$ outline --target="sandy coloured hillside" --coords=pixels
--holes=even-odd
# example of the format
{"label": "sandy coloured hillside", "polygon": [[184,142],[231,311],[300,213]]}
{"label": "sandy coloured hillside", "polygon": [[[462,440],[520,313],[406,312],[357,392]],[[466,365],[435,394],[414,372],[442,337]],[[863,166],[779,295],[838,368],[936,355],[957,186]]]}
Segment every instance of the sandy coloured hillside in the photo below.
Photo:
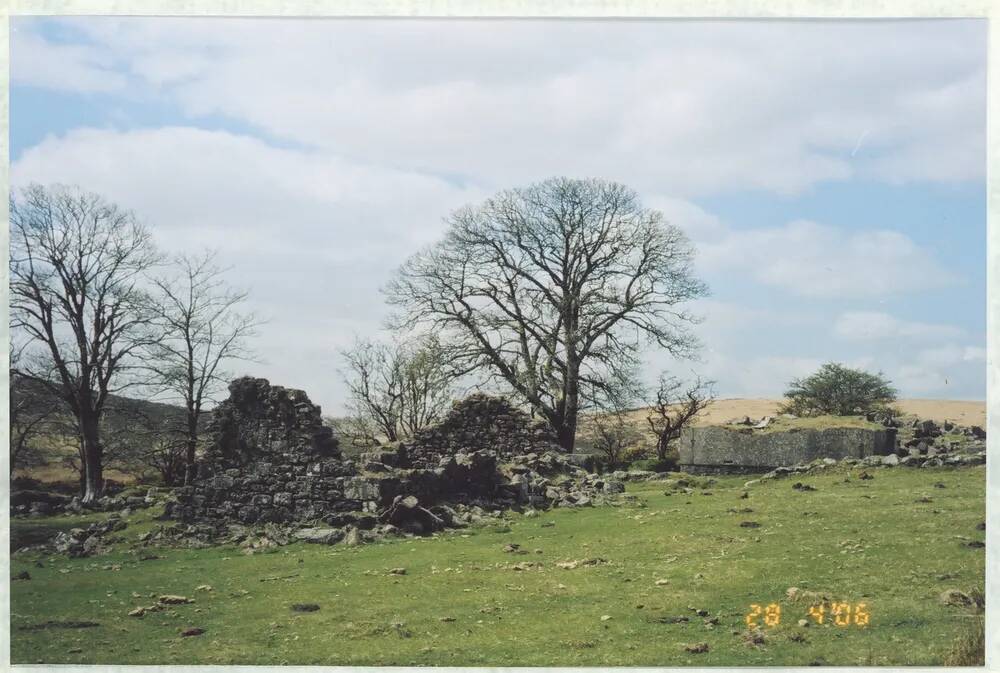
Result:
{"label": "sandy coloured hillside", "polygon": [[[964,426],[974,425],[985,427],[986,421],[986,402],[980,401],[907,399],[897,401],[896,406],[905,414],[913,414],[922,419],[931,419],[939,423],[948,420]],[[718,424],[734,418],[750,417],[755,419],[774,414],[781,401],[776,399],[735,399],[718,399],[703,415],[699,420],[700,425]],[[639,415],[643,412],[632,412]]]}

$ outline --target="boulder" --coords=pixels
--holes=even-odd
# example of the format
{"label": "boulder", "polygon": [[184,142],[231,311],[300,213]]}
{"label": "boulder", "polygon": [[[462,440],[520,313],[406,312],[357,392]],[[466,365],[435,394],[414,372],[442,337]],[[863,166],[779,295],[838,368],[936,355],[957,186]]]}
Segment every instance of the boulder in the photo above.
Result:
{"label": "boulder", "polygon": [[396,496],[391,505],[378,516],[380,521],[391,524],[407,532],[419,535],[424,535],[445,528],[444,521],[428,509],[420,506],[419,501],[415,496]]}
{"label": "boulder", "polygon": [[315,544],[335,544],[344,538],[344,534],[343,530],[336,528],[317,528],[306,528],[295,531],[292,535],[294,539],[305,542]]}

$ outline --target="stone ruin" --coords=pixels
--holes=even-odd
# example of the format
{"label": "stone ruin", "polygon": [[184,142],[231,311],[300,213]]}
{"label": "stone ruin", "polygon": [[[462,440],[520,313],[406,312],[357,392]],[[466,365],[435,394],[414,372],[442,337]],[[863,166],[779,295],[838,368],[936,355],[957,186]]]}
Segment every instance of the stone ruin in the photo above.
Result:
{"label": "stone ruin", "polygon": [[534,421],[524,412],[510,404],[507,399],[476,393],[453,404],[451,411],[440,423],[418,431],[402,445],[412,460],[433,460],[460,452],[491,450],[502,456],[560,451],[555,435],[543,421]]}
{"label": "stone ruin", "polygon": [[961,426],[949,421],[939,424],[932,420],[915,418],[908,421],[892,417],[873,417],[866,418],[873,427],[837,427],[824,429],[794,428],[783,431],[754,432],[769,426],[769,416],[756,424],[748,418],[721,426],[696,427],[683,430],[678,442],[679,465],[681,470],[694,474],[782,472],[788,467],[842,462],[866,465],[905,465],[931,467],[984,464],[986,454],[986,431],[978,426]]}
{"label": "stone ruin", "polygon": [[214,410],[209,428],[210,445],[200,464],[196,483],[176,490],[176,500],[167,514],[185,523],[223,527],[232,524],[289,524],[337,527],[317,535],[327,542],[337,541],[339,528],[388,529],[420,534],[469,522],[478,513],[510,508],[589,505],[623,489],[621,484],[589,474],[567,461],[550,432],[504,399],[477,394],[456,403],[441,423],[416,433],[413,438],[361,454],[359,461],[344,459],[332,430],[321,423],[320,410],[303,391],[274,386],[264,379],[242,378],[229,384],[230,397]]}
{"label": "stone ruin", "polygon": [[822,429],[792,429],[788,431],[757,433],[751,428],[735,428],[726,426],[684,428],[678,441],[679,466],[681,470],[693,474],[766,472],[781,467],[808,463],[820,459],[842,460],[846,458],[861,458],[892,453],[895,447],[896,430],[890,428],[876,429],[846,427]]}

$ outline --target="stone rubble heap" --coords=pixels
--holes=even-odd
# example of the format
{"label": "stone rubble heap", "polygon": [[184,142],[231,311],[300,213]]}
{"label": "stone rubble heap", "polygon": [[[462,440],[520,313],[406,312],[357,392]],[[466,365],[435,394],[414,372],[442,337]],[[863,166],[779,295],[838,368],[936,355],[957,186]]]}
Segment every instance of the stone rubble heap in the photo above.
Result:
{"label": "stone rubble heap", "polygon": [[71,557],[89,556],[104,553],[110,549],[106,546],[123,538],[111,538],[111,533],[123,530],[127,527],[126,522],[117,514],[113,514],[103,522],[92,523],[86,528],[76,528],[59,532],[51,543],[53,549],[59,553],[64,553]]}

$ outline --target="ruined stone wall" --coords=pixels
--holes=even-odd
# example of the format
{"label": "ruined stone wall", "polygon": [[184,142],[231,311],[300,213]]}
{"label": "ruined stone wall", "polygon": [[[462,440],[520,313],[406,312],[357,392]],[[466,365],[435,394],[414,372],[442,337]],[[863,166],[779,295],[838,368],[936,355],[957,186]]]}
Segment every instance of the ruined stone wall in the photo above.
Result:
{"label": "ruined stone wall", "polygon": [[362,504],[351,496],[351,478],[356,472],[352,463],[343,460],[333,431],[322,424],[319,407],[313,404],[303,391],[274,386],[264,379],[245,377],[232,382],[229,387],[230,397],[214,410],[209,427],[210,445],[198,467],[196,484],[176,490],[178,502],[171,514],[184,521],[280,522],[318,519],[336,512],[358,509]]}
{"label": "ruined stone wall", "polygon": [[324,522],[332,526],[359,525],[372,519],[372,514],[396,511],[402,499],[428,507],[452,503],[500,507],[530,504],[541,507],[555,501],[571,507],[588,500],[583,491],[603,488],[603,484],[554,488],[552,480],[563,482],[549,472],[579,472],[563,459],[551,432],[503,399],[477,394],[456,403],[441,423],[417,433],[412,439],[362,454],[357,464],[343,459],[332,431],[321,424],[319,407],[311,403],[304,392],[272,385],[264,379],[242,378],[229,385],[230,397],[214,410],[209,430],[210,443],[194,484],[177,490],[177,501],[169,514],[183,521],[215,524],[242,523]]}
{"label": "ruined stone wall", "polygon": [[778,467],[807,463],[820,458],[842,459],[847,457],[862,458],[872,455],[887,455],[895,449],[895,429],[878,430],[859,428],[800,429],[781,432],[753,432],[749,429],[734,429],[717,426],[684,429],[678,441],[679,463],[682,470],[690,472],[765,472]]}
{"label": "ruined stone wall", "polygon": [[417,432],[413,437],[401,444],[412,461],[420,462],[454,455],[459,452],[467,453],[483,450],[495,451],[501,457],[560,450],[554,434],[544,422],[532,420],[526,413],[515,407],[505,398],[476,393],[454,403],[453,407],[440,423]]}

